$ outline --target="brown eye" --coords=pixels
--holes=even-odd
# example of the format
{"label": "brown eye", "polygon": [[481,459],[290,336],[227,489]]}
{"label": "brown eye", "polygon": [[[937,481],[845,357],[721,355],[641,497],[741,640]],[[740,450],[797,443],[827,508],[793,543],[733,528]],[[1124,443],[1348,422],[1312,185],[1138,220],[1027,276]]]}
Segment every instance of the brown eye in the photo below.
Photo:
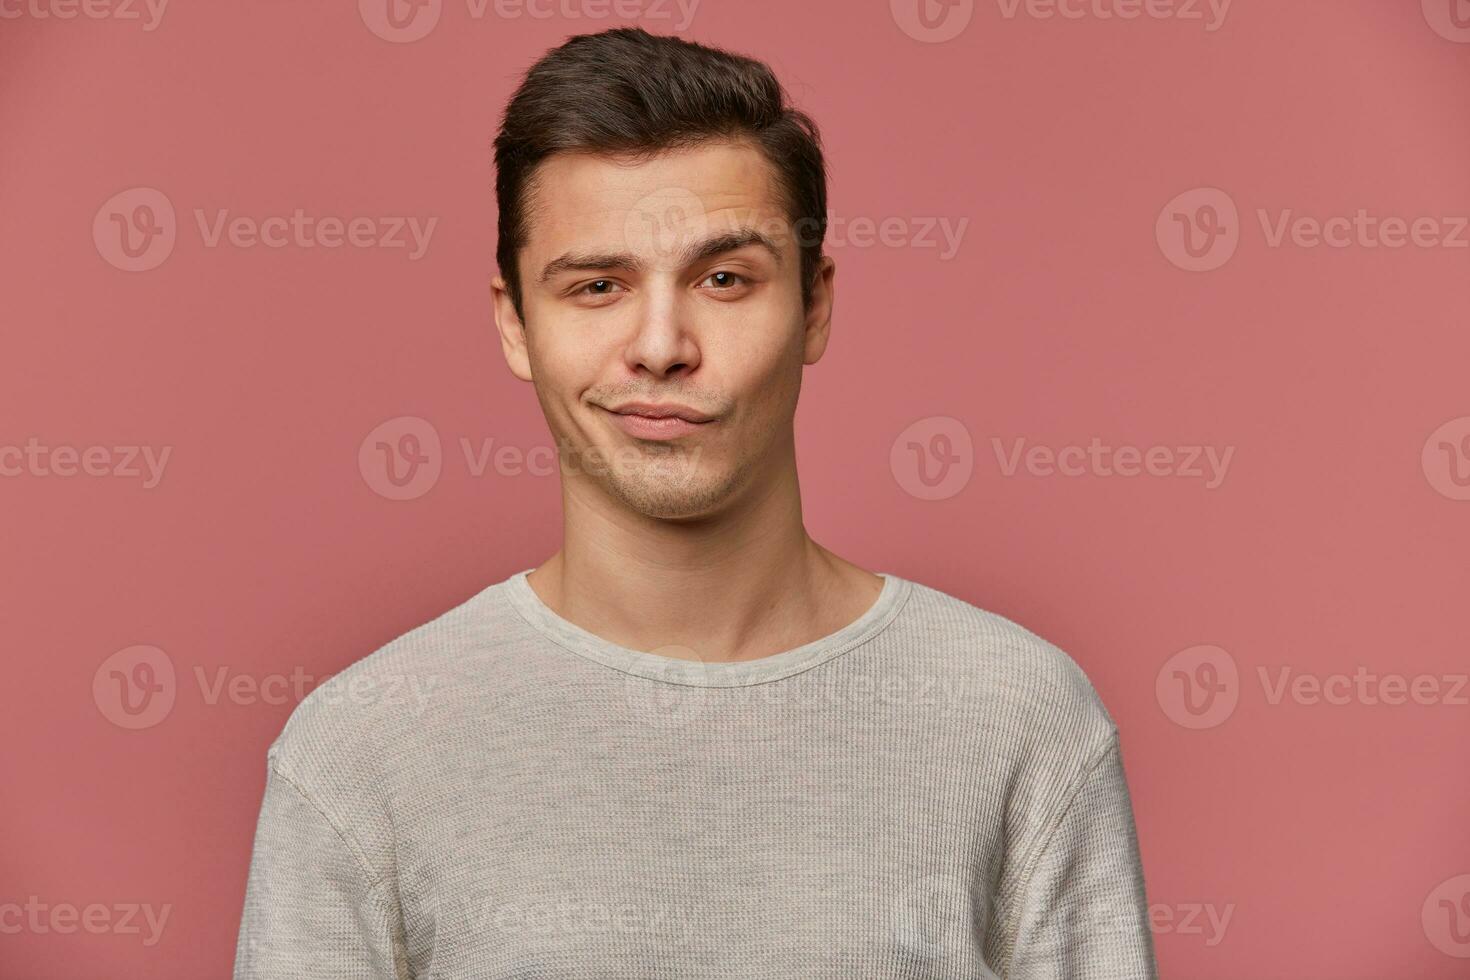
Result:
{"label": "brown eye", "polygon": [[590,295],[610,295],[616,288],[620,288],[617,283],[610,280],[600,279],[588,283],[578,291]]}
{"label": "brown eye", "polygon": [[721,271],[710,275],[704,282],[713,282],[716,289],[728,289],[745,282],[744,278],[734,273],[725,271]]}

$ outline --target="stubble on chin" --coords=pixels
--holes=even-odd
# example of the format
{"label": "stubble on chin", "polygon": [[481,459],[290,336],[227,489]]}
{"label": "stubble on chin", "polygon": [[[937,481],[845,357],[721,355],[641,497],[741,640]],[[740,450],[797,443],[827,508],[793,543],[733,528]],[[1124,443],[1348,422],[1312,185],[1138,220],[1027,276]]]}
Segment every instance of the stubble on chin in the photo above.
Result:
{"label": "stubble on chin", "polygon": [[630,509],[650,517],[665,519],[692,518],[709,513],[730,497],[742,478],[738,468],[725,473],[712,473],[700,465],[704,447],[696,445],[689,447],[658,447],[652,450],[643,450],[642,458],[634,460],[620,469],[596,474],[597,478],[609,492]]}

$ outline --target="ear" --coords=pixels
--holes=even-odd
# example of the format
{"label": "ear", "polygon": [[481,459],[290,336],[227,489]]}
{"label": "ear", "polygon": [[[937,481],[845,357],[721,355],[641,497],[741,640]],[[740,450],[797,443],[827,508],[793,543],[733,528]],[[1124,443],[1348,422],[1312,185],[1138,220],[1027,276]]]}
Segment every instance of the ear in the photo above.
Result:
{"label": "ear", "polygon": [[526,333],[520,316],[516,311],[506,283],[502,276],[496,275],[493,279],[491,285],[496,325],[501,338],[503,354],[512,373],[522,381],[532,381],[532,375]]}
{"label": "ear", "polygon": [[803,364],[815,364],[824,353],[829,338],[834,299],[835,260],[824,254],[821,258],[817,274],[813,284],[810,303],[805,314],[805,332]]}

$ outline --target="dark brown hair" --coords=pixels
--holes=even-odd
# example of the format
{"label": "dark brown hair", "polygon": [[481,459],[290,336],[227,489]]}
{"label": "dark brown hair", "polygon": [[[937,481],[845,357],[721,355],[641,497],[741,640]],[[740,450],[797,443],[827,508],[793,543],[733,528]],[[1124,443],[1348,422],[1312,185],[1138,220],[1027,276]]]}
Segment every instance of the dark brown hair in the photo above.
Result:
{"label": "dark brown hair", "polygon": [[558,152],[617,153],[647,158],[662,150],[690,147],[714,139],[751,139],[775,169],[801,253],[802,303],[809,304],[827,224],[826,173],[817,127],[807,115],[794,107],[770,68],[763,62],[671,36],[652,35],[639,28],[618,28],[572,37],[534,63],[510,100],[494,144],[499,231],[497,261],[517,313],[523,316],[522,287],[516,258],[528,239],[525,204],[538,164]]}

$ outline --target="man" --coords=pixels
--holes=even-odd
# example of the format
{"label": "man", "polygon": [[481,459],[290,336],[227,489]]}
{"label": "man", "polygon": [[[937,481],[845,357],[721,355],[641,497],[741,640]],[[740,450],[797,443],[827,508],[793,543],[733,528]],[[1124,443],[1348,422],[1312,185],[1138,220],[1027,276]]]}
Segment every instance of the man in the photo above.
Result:
{"label": "man", "polygon": [[[493,282],[496,321],[511,373],[533,385],[563,459],[564,546],[540,566],[510,576],[346,669],[331,698],[321,689],[301,703],[268,753],[268,775],[237,951],[236,978],[764,977],[769,978],[1153,978],[1155,971],[1142,874],[1116,727],[1081,670],[1066,654],[1011,621],[893,574],[869,572],[819,546],[803,529],[792,426],[803,368],[823,356],[832,317],[835,263],[821,251],[826,211],[824,166],[814,125],[794,108],[765,64],[676,39],[620,29],[572,38],[534,65],[511,101],[496,146],[500,277]],[[430,693],[421,711],[404,711],[402,699],[342,696],[407,684]]]}

